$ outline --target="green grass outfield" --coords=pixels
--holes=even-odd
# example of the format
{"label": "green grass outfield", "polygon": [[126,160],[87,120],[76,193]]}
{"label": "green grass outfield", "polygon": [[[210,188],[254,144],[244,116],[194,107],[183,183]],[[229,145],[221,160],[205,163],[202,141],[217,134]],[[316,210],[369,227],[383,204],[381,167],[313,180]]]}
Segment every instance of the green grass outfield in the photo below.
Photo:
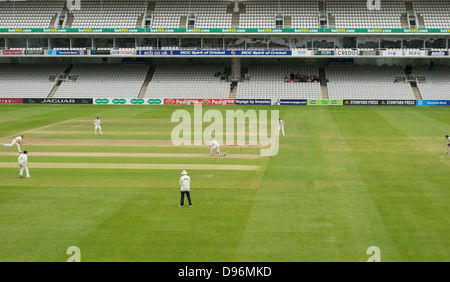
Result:
{"label": "green grass outfield", "polygon": [[[382,261],[450,261],[450,156],[444,156],[446,141],[443,136],[450,133],[450,108],[438,107],[269,107],[205,106],[202,110],[216,109],[225,114],[225,110],[279,110],[280,117],[285,120],[286,137],[281,137],[279,154],[271,157],[260,157],[258,147],[223,147],[229,152],[226,158],[210,157],[206,146],[173,146],[170,141],[171,131],[177,123],[171,123],[172,113],[179,108],[193,112],[193,107],[171,106],[21,105],[0,105],[0,143],[9,143],[18,135],[25,134],[23,149],[29,151],[31,179],[19,179],[17,148],[0,148],[0,261],[67,261],[66,249],[75,245],[81,250],[81,261],[137,261],[234,262],[367,261],[370,257],[366,250],[373,245],[379,248]],[[182,168],[186,169],[191,177],[193,207],[178,208],[180,195],[178,182]],[[97,115],[101,117],[104,136],[94,135],[92,122]]]}

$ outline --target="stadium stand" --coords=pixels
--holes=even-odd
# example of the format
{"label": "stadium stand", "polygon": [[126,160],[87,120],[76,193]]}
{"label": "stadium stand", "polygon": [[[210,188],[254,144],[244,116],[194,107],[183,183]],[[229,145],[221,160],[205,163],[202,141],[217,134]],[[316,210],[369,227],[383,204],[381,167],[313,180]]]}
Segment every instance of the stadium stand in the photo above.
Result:
{"label": "stadium stand", "polygon": [[[55,84],[56,76],[63,72],[66,67],[65,65],[49,64],[0,64],[0,77],[1,93],[8,96],[10,98],[45,98],[48,96]],[[53,75],[54,79],[48,79]]]}
{"label": "stadium stand", "polygon": [[450,66],[434,66],[431,71],[429,66],[422,65],[418,66],[413,66],[412,72],[416,77],[421,76],[425,79],[417,83],[417,85],[423,100],[437,100],[441,99],[446,100],[450,98]]}
{"label": "stadium stand", "polygon": [[[245,2],[245,13],[240,15],[240,28],[281,28],[285,27],[294,28],[319,28],[319,1],[260,1],[249,1]],[[277,18],[281,21],[281,25],[277,25]],[[290,25],[286,23],[290,21]]]}
{"label": "stadium stand", "polygon": [[149,3],[145,0],[117,1],[111,0],[104,0],[99,3],[99,1],[91,0],[83,0],[81,3],[81,10],[68,11],[75,16],[71,28],[83,28],[87,27],[94,28],[136,28],[138,17],[142,15],[146,10]]}
{"label": "stadium stand", "polygon": [[236,98],[243,99],[265,99],[269,98],[278,99],[320,99],[321,95],[320,82],[284,82],[285,77],[288,76],[292,73],[310,75],[318,75],[319,71],[318,67],[298,66],[276,66],[258,65],[256,66],[249,66],[247,75],[251,78],[247,81],[241,82],[238,85]]}
{"label": "stadium stand", "polygon": [[403,0],[382,1],[382,10],[367,10],[367,1],[363,0],[327,0],[326,2],[327,12],[334,17],[335,28],[403,28],[400,19],[402,14],[406,13],[405,1]]}
{"label": "stadium stand", "polygon": [[145,65],[128,65],[106,64],[80,64],[73,67],[70,74],[78,77],[75,81],[70,80],[62,82],[54,98],[90,98],[94,97],[131,98],[137,98],[148,71],[149,67]]}
{"label": "stadium stand", "polygon": [[[231,28],[233,20],[233,1],[195,0],[191,1],[135,0],[128,1],[116,0],[81,0],[81,10],[67,10],[66,0],[28,0],[26,1],[0,1],[0,28],[51,28],[55,27],[88,28],[135,28],[139,27],[158,28]],[[410,27],[403,22],[410,16],[417,19],[417,27],[430,28],[448,28],[450,24],[450,3],[446,0],[394,0],[381,2],[381,10],[368,10],[366,0],[329,0],[325,1],[313,0],[283,0],[279,1],[257,0],[242,1],[241,10],[238,15],[238,28],[396,28],[405,28]],[[326,19],[322,24],[320,19]]]}
{"label": "stadium stand", "polygon": [[423,17],[425,28],[446,28],[450,27],[450,2],[443,0],[437,1],[431,0],[433,1],[423,0],[413,0],[412,2],[415,12],[416,12]]}
{"label": "stadium stand", "polygon": [[330,82],[327,84],[329,99],[389,99],[393,100],[398,99],[414,100],[415,98],[409,83],[401,82],[394,82],[396,77],[404,77],[405,73],[403,67],[391,66],[379,66],[356,65],[352,66],[331,66],[325,67],[327,78]]}
{"label": "stadium stand", "polygon": [[52,0],[45,1],[33,0],[29,0],[25,2],[0,2],[0,28],[49,28],[53,18],[56,17],[58,12],[62,11],[65,2]]}
{"label": "stadium stand", "polygon": [[158,65],[152,79],[148,86],[145,97],[148,98],[161,98],[161,94],[165,98],[172,98],[201,99],[205,98],[218,99],[229,99],[230,85],[225,81],[221,81],[220,77],[215,77],[215,73],[219,72],[222,73],[226,70],[221,66],[215,65]]}
{"label": "stadium stand", "polygon": [[214,1],[157,1],[155,5],[155,10],[152,14],[151,23],[152,28],[222,28],[231,28],[232,14],[227,13],[227,7],[229,3]]}

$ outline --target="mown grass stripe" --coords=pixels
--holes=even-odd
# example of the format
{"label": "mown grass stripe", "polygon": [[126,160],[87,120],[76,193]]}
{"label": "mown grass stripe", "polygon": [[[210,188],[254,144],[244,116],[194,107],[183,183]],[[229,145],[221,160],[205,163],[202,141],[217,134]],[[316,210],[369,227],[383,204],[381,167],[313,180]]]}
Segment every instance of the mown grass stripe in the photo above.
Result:
{"label": "mown grass stripe", "polygon": [[[210,156],[208,153],[204,154],[188,154],[166,153],[107,153],[85,152],[33,152],[32,155],[35,156],[43,156],[66,157],[122,157],[145,158],[208,158],[219,157],[217,156]],[[264,158],[259,155],[245,154],[237,154],[235,155],[227,155],[226,158],[237,159],[259,159]],[[15,152],[2,152],[0,155],[9,156],[14,156],[19,155]]]}
{"label": "mown grass stripe", "polygon": [[[197,170],[259,170],[261,167],[254,165],[221,165],[199,164],[128,164],[106,163],[97,164],[91,163],[32,163],[29,167],[30,169],[37,168],[65,169],[69,168],[78,169],[138,169],[161,170],[184,169]],[[14,168],[19,166],[15,163],[7,162],[0,162],[0,168]]]}

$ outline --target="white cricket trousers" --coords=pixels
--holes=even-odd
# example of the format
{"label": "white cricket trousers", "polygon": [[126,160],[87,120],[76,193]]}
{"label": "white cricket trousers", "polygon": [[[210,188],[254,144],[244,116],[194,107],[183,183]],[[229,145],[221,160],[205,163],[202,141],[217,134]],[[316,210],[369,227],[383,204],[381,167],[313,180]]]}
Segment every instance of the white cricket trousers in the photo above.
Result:
{"label": "white cricket trousers", "polygon": [[278,127],[278,137],[280,134],[280,129],[282,132],[283,136],[285,136],[284,127],[285,126],[281,127]]}
{"label": "white cricket trousers", "polygon": [[7,147],[11,147],[15,145],[18,147],[18,151],[21,152],[21,149],[19,143],[14,139],[11,144],[4,144],[3,146]]}
{"label": "white cricket trousers", "polygon": [[217,153],[222,154],[220,151],[220,147],[218,146],[212,146],[211,148],[210,146],[210,151],[212,156],[214,154],[214,150],[216,150]]}
{"label": "white cricket trousers", "polygon": [[26,177],[29,178],[30,178],[30,175],[29,170],[26,163],[19,163],[20,171],[20,176],[23,176],[23,173],[24,169],[26,173]]}
{"label": "white cricket trousers", "polygon": [[95,134],[97,134],[97,130],[99,130],[100,134],[102,134],[102,129],[100,125],[95,125]]}

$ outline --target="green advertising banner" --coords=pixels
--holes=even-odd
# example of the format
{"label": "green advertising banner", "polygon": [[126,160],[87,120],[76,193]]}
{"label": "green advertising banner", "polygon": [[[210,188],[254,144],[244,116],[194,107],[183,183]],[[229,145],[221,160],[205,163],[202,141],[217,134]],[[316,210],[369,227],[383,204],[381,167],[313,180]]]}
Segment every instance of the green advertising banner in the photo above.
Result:
{"label": "green advertising banner", "polygon": [[161,98],[151,98],[147,100],[140,98],[116,98],[112,99],[104,98],[96,98],[93,100],[93,104],[102,105],[163,105],[163,99]]}
{"label": "green advertising banner", "polygon": [[126,99],[113,99],[112,102],[114,104],[126,104]]}
{"label": "green advertising banner", "polygon": [[308,99],[307,101],[307,105],[310,106],[342,106],[343,104],[343,99]]}
{"label": "green advertising banner", "polygon": [[282,29],[262,28],[244,29],[240,28],[222,29],[218,28],[206,29],[197,29],[175,28],[167,29],[169,28],[100,28],[39,28],[35,29],[25,28],[0,28],[0,33],[95,33],[174,33],[221,33],[225,34],[230,33],[319,33],[323,34],[350,33],[377,34],[375,33],[385,34],[398,33],[396,34],[407,33],[407,34],[414,33],[420,34],[423,33],[450,33],[450,29],[370,29],[351,29],[347,28],[343,29],[318,29],[288,28]]}

